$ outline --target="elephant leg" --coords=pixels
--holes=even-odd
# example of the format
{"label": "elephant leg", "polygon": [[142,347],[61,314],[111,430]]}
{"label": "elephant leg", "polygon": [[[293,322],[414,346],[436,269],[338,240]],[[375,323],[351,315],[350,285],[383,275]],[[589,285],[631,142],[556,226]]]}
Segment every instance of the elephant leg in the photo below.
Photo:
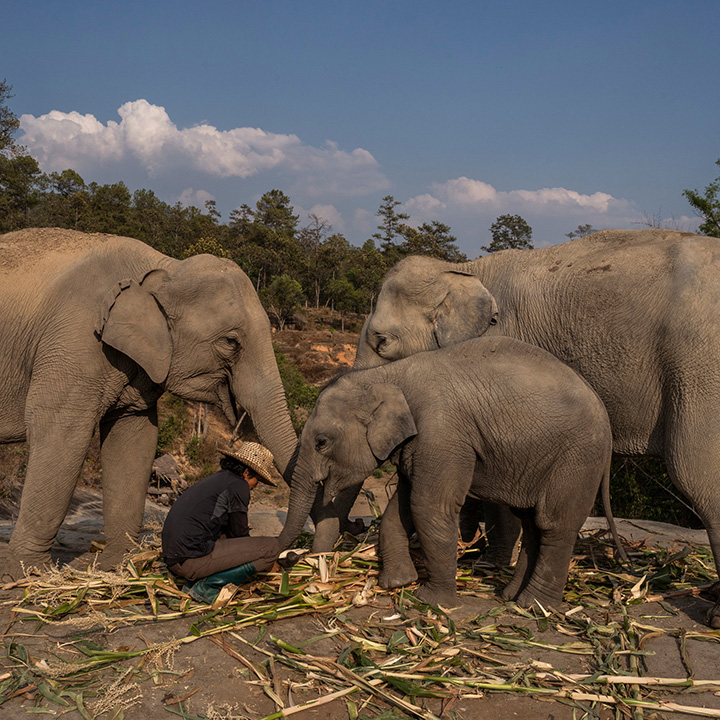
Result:
{"label": "elephant leg", "polygon": [[51,422],[30,421],[28,432],[29,456],[18,518],[9,545],[10,565],[9,574],[15,577],[21,576],[21,564],[40,567],[50,561],[50,548],[67,513],[92,437],[94,426],[94,418],[76,418],[72,420],[60,417],[53,417]]}
{"label": "elephant leg", "polygon": [[460,510],[469,491],[476,462],[475,452],[472,447],[455,446],[449,455],[447,447],[437,447],[428,443],[413,457],[413,472],[411,496],[411,511],[428,573],[428,581],[416,591],[416,596],[426,602],[451,607],[458,605],[456,578],[457,570],[457,546]]}
{"label": "elephant leg", "polygon": [[520,606],[531,607],[536,601],[546,608],[550,606],[556,607],[562,603],[562,597],[568,574],[570,561],[579,528],[554,528],[539,531],[540,539],[537,558],[527,583],[517,597],[516,601]]}
{"label": "elephant leg", "polygon": [[153,407],[145,413],[124,416],[101,423],[101,451],[103,494],[103,509],[106,545],[100,559],[100,568],[109,569],[119,564],[138,536],[142,526],[147,490],[157,443],[157,408]]}
{"label": "elephant leg", "polygon": [[519,510],[513,513],[517,520],[522,526],[522,542],[512,579],[502,592],[503,600],[515,600],[522,589],[526,586],[535,567],[540,546],[540,532],[534,521],[534,514],[532,510]]}
{"label": "elephant leg", "polygon": [[348,516],[361,490],[361,486],[354,486],[341,491],[329,505],[323,505],[323,488],[320,484],[310,515],[315,526],[315,535],[312,548],[312,552],[330,552],[343,532],[358,534],[366,529],[362,519],[351,522]]}
{"label": "elephant leg", "polygon": [[409,547],[409,539],[414,531],[414,527],[410,510],[410,490],[408,480],[400,478],[396,489],[389,501],[381,521],[379,539],[379,553],[382,564],[379,580],[380,587],[391,588],[407,585],[417,580],[418,575],[411,557]]}
{"label": "elephant leg", "polygon": [[521,521],[508,506],[487,502],[484,507],[485,529],[487,536],[487,549],[483,559],[499,567],[506,567],[510,565],[521,528]]}
{"label": "elephant leg", "polygon": [[[717,475],[720,464],[720,416],[708,404],[691,412],[684,412],[670,427],[666,444],[665,458],[669,475],[674,484],[689,498],[706,528],[716,567],[716,572],[720,572],[720,480]],[[720,582],[715,582],[709,593],[719,602],[708,612],[707,623],[714,628],[720,628]]]}

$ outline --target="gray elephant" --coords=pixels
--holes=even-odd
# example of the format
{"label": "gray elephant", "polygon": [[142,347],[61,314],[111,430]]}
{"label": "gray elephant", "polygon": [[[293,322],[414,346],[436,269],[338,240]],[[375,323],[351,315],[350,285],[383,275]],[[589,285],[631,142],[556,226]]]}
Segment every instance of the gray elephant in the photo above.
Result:
{"label": "gray elephant", "polygon": [[426,352],[377,368],[348,373],[330,384],[321,394],[302,432],[292,482],[287,521],[278,541],[282,547],[290,547],[301,530],[321,482],[326,504],[342,491],[360,485],[373,469],[392,456],[398,467],[398,486],[381,521],[379,549],[382,566],[379,582],[385,588],[399,587],[418,579],[409,551],[409,536],[416,531],[429,577],[416,593],[421,599],[449,607],[457,604],[456,567],[459,511],[467,495],[510,506],[523,521],[523,543],[514,575],[503,595],[523,605],[560,603],[575,540],[602,482],[606,503],[612,441],[608,416],[598,396],[578,374],[544,350],[507,337],[475,339],[433,352]]}
{"label": "gray elephant", "polygon": [[95,428],[100,430],[103,496],[106,547],[100,560],[103,568],[115,566],[141,528],[146,490],[157,443],[157,401],[165,389],[183,398],[218,405],[232,424],[241,408],[249,412],[261,441],[270,449],[281,472],[286,469],[297,444],[273,352],[269,322],[250,280],[234,262],[203,254],[180,261],[166,257],[138,240],[54,229],[38,229],[10,233],[0,237],[0,442],[29,441],[29,458],[19,514],[2,570],[16,576],[20,561],[37,566],[49,560],[49,549],[66,513]]}
{"label": "gray elephant", "polygon": [[[705,524],[717,566],[720,559],[720,372],[720,240],[695,234],[662,230],[606,230],[560,245],[534,250],[506,250],[460,265],[419,257],[406,258],[387,274],[374,312],[363,327],[355,368],[365,368],[487,333],[514,337],[546,349],[579,372],[602,398],[611,420],[614,452],[625,455],[650,455],[664,458],[672,481],[690,499]],[[720,609],[716,607],[708,621],[720,628]]]}

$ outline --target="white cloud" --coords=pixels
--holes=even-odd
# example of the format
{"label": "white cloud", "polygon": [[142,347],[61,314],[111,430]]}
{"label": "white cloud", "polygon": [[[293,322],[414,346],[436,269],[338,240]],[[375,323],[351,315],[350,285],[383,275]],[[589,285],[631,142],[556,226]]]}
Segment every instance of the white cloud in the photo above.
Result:
{"label": "white cloud", "polygon": [[101,164],[118,163],[131,160],[139,164],[151,177],[185,168],[221,178],[237,177],[244,178],[277,169],[303,178],[303,186],[309,194],[334,192],[341,195],[363,194],[384,189],[388,184],[372,154],[360,147],[348,152],[329,141],[321,148],[306,145],[296,135],[270,133],[258,128],[242,127],[224,131],[206,123],[182,130],[174,124],[163,107],[139,99],[122,105],[118,110],[121,122],[109,121],[105,125],[91,114],[66,113],[55,110],[37,117],[26,114],[21,116],[22,142],[45,170],[59,170],[72,167],[85,172]]}
{"label": "white cloud", "polygon": [[321,219],[326,221],[331,227],[333,233],[343,233],[345,230],[345,221],[340,211],[334,205],[321,205],[319,204],[312,207],[307,212],[307,216],[311,215],[315,215]]}
{"label": "white cloud", "polygon": [[215,200],[215,196],[204,190],[195,190],[192,188],[187,188],[178,196],[178,200],[184,207],[194,206],[202,210],[204,209],[206,200]]}
{"label": "white cloud", "polygon": [[375,215],[368,210],[362,208],[358,208],[354,210],[353,219],[353,226],[359,233],[368,234],[374,231],[376,227]]}
{"label": "white cloud", "polygon": [[460,177],[441,184],[433,184],[431,194],[423,194],[410,199],[403,206],[408,212],[423,214],[450,209],[469,209],[476,208],[479,213],[491,209],[495,211],[552,213],[578,210],[586,212],[606,213],[611,209],[619,210],[621,206],[627,207],[626,201],[616,199],[606,193],[598,192],[588,195],[563,188],[544,188],[537,190],[525,190],[499,191],[487,183],[465,177]]}

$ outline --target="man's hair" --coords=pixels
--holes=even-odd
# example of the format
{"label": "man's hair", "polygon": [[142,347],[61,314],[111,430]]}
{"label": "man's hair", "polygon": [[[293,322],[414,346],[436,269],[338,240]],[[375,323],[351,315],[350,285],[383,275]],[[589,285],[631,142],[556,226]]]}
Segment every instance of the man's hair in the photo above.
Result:
{"label": "man's hair", "polygon": [[[227,470],[241,476],[243,475],[245,469],[248,468],[245,464],[238,460],[228,456],[223,456],[220,461],[220,467],[225,470]],[[252,469],[249,470],[254,473]]]}

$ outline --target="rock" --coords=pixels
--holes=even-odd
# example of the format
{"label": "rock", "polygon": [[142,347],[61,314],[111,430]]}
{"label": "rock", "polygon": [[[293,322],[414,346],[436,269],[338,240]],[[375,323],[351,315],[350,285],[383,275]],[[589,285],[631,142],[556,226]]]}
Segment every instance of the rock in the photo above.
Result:
{"label": "rock", "polygon": [[180,471],[176,460],[171,454],[167,453],[155,459],[152,470],[154,475],[158,482],[158,484],[169,485],[178,493],[187,486],[184,477]]}

